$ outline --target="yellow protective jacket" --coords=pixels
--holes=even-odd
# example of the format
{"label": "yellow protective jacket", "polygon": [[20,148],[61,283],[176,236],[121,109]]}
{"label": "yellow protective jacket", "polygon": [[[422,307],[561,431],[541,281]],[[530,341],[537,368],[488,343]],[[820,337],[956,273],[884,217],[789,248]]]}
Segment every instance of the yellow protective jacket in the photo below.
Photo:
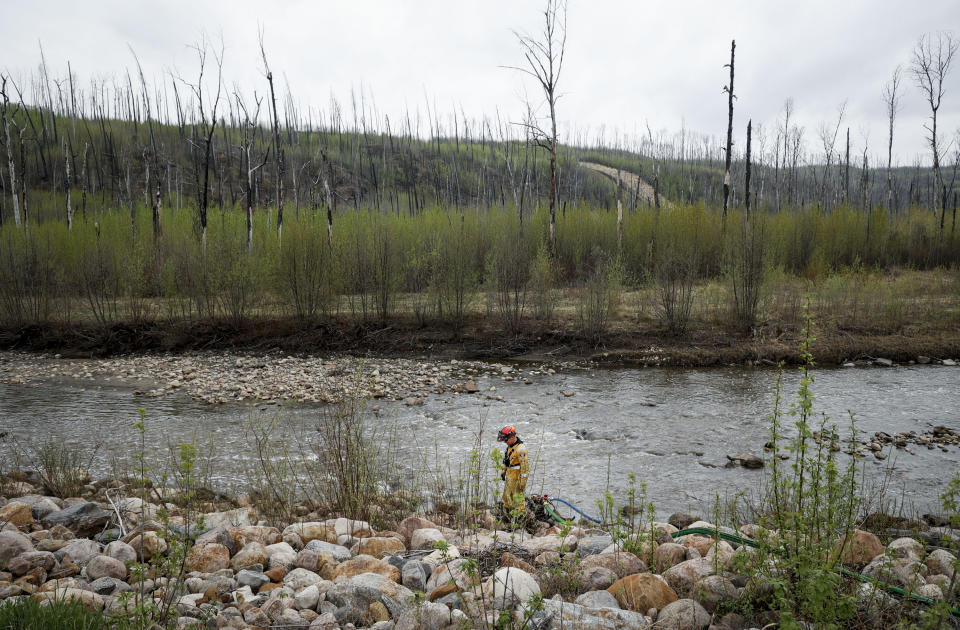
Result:
{"label": "yellow protective jacket", "polygon": [[519,438],[512,446],[508,446],[505,453],[503,463],[504,469],[502,477],[506,480],[502,499],[505,507],[509,510],[515,509],[521,511],[525,509],[524,491],[529,473],[529,464],[527,454],[527,449]]}

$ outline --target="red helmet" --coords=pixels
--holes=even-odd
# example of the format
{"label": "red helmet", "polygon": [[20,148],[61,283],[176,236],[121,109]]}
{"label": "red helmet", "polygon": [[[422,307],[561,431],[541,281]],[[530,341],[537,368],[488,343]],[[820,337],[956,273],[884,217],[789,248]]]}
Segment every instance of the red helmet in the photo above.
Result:
{"label": "red helmet", "polygon": [[498,433],[497,440],[501,442],[506,442],[512,436],[516,436],[517,432],[514,426],[504,426]]}

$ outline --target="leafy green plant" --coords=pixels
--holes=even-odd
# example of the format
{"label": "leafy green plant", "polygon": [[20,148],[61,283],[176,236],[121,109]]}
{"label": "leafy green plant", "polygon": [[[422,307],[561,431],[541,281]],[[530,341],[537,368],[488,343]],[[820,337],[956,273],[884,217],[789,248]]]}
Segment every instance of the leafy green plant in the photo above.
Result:
{"label": "leafy green plant", "polygon": [[[846,463],[841,462],[832,439],[818,439],[814,436],[833,436],[838,430],[824,414],[818,420],[814,408],[814,359],[809,349],[813,340],[812,319],[808,314],[801,349],[804,362],[796,398],[786,413],[792,420],[789,434],[784,421],[781,375],[777,382],[774,407],[770,420],[769,478],[767,482],[766,505],[757,524],[761,526],[760,547],[750,567],[754,585],[766,584],[771,592],[770,606],[780,615],[781,628],[799,628],[805,621],[821,627],[838,627],[853,616],[856,606],[855,596],[843,585],[841,576],[834,571],[840,562],[844,546],[854,529],[859,510],[859,466],[856,457],[849,457]],[[848,444],[856,445],[855,419],[851,413]],[[785,464],[779,455],[789,453],[790,464]]]}
{"label": "leafy green plant", "polygon": [[5,630],[123,630],[124,626],[108,619],[100,612],[85,609],[79,601],[58,601],[52,600],[48,603],[42,603],[30,598],[0,602],[0,629]]}

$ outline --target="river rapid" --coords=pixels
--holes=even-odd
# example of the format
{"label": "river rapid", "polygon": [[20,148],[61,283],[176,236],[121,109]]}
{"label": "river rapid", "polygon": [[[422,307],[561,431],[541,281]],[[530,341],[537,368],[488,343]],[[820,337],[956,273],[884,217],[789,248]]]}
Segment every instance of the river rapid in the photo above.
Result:
{"label": "river rapid", "polygon": [[[509,380],[491,373],[477,378],[478,393],[431,395],[413,402],[372,400],[367,407],[377,409],[372,424],[381,431],[394,430],[400,463],[398,474],[411,481],[455,489],[472,451],[478,450],[488,462],[499,426],[514,424],[528,447],[534,470],[527,491],[562,497],[595,514],[597,500],[609,489],[619,505],[626,500],[632,473],[661,518],[680,510],[709,517],[714,498],[757,497],[766,472],[727,466],[727,455],[741,453],[761,455],[769,434],[778,373],[774,369],[746,368],[678,369],[661,368],[627,369],[566,368],[555,373],[515,365]],[[252,437],[255,426],[274,425],[273,445],[304,445],[317,438],[313,428],[322,411],[321,405],[232,403],[216,405],[196,401],[181,392],[147,400],[133,395],[133,388],[112,382],[90,383],[61,379],[20,384],[0,384],[1,473],[20,465],[32,446],[51,439],[76,445],[88,453],[94,477],[134,468],[141,436],[135,427],[141,407],[145,408],[145,444],[150,467],[159,472],[168,449],[188,440],[198,443],[211,484],[243,494],[257,460]],[[841,437],[848,435],[852,411],[864,439],[879,431],[928,433],[938,424],[960,431],[960,367],[930,366],[828,368],[814,370],[815,410],[837,424]],[[960,464],[960,448],[909,444],[908,449],[885,448],[886,459],[864,456],[865,481],[870,498],[903,503],[908,511],[938,512],[938,495]],[[788,410],[801,379],[796,369],[783,375],[783,406]],[[293,455],[310,449],[292,446]]]}

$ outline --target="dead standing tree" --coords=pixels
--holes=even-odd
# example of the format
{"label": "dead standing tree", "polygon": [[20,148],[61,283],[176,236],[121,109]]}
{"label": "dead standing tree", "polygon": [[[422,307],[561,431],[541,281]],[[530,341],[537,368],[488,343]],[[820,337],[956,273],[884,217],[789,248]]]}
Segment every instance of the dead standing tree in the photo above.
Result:
{"label": "dead standing tree", "polygon": [[251,150],[255,141],[262,98],[258,98],[254,92],[255,108],[251,116],[242,98],[237,90],[235,97],[238,107],[238,111],[243,113],[243,129],[242,142],[239,148],[241,156],[241,165],[245,167],[246,174],[244,191],[246,214],[247,238],[247,245],[248,253],[252,253],[253,237],[253,200],[254,176],[256,172],[265,165],[269,157],[269,147],[259,164],[254,166],[251,157]]}
{"label": "dead standing tree", "polygon": [[724,66],[730,68],[730,81],[728,86],[724,86],[723,90],[728,96],[728,124],[725,161],[725,172],[723,186],[723,205],[722,216],[725,221],[727,215],[731,178],[730,172],[731,166],[732,140],[733,117],[734,85],[735,40],[731,41],[731,56],[730,63]]}
{"label": "dead standing tree", "polygon": [[214,50],[213,54],[217,68],[216,93],[213,103],[209,109],[209,120],[203,98],[203,82],[208,52],[208,42],[204,39],[201,43],[194,46],[199,62],[199,75],[195,85],[182,80],[193,92],[198,102],[198,110],[200,138],[196,139],[192,133],[190,140],[192,150],[199,153],[200,159],[195,172],[195,177],[197,188],[198,214],[202,252],[206,254],[207,230],[207,210],[209,202],[209,176],[212,153],[213,136],[217,126],[217,112],[222,90],[222,72],[224,47],[222,41],[219,53]]}
{"label": "dead standing tree", "polygon": [[555,252],[555,218],[558,199],[557,153],[558,145],[556,105],[559,96],[557,88],[563,65],[567,31],[566,25],[567,9],[566,0],[548,0],[544,15],[544,27],[538,38],[515,31],[528,67],[510,67],[534,78],[540,86],[548,105],[550,118],[550,131],[545,131],[532,117],[522,124],[532,132],[536,145],[548,151],[550,156],[549,242],[551,254]]}
{"label": "dead standing tree", "polygon": [[888,144],[888,160],[886,172],[887,180],[887,204],[888,210],[893,208],[893,185],[892,162],[892,150],[895,118],[900,108],[900,102],[901,96],[899,92],[902,75],[902,70],[901,66],[897,66],[894,71],[889,82],[883,87],[883,98],[888,118],[889,127]]}
{"label": "dead standing tree", "polygon": [[10,103],[6,88],[8,78],[3,76],[0,85],[0,97],[2,97],[2,109],[0,115],[2,119],[7,157],[9,178],[9,185],[11,192],[15,226],[21,226],[20,200],[17,191],[15,156],[10,130],[11,125],[15,126],[14,117],[20,107],[15,108],[11,111]]}
{"label": "dead standing tree", "polygon": [[275,199],[277,204],[277,221],[278,241],[282,243],[283,203],[283,184],[285,165],[284,153],[281,147],[279,125],[272,72],[269,69],[263,41],[263,32],[261,31],[259,39],[265,74],[270,87],[271,107],[274,141],[274,154],[276,165]]}
{"label": "dead standing tree", "polygon": [[940,166],[940,156],[941,148],[938,144],[937,117],[944,93],[944,81],[949,72],[954,56],[960,44],[960,39],[956,39],[951,32],[940,31],[934,35],[928,34],[921,37],[914,49],[910,70],[918,86],[922,91],[931,111],[931,120],[929,125],[923,125],[929,134],[927,139],[931,149],[936,188],[934,194],[934,211],[940,210],[940,231],[943,233],[947,193]]}

